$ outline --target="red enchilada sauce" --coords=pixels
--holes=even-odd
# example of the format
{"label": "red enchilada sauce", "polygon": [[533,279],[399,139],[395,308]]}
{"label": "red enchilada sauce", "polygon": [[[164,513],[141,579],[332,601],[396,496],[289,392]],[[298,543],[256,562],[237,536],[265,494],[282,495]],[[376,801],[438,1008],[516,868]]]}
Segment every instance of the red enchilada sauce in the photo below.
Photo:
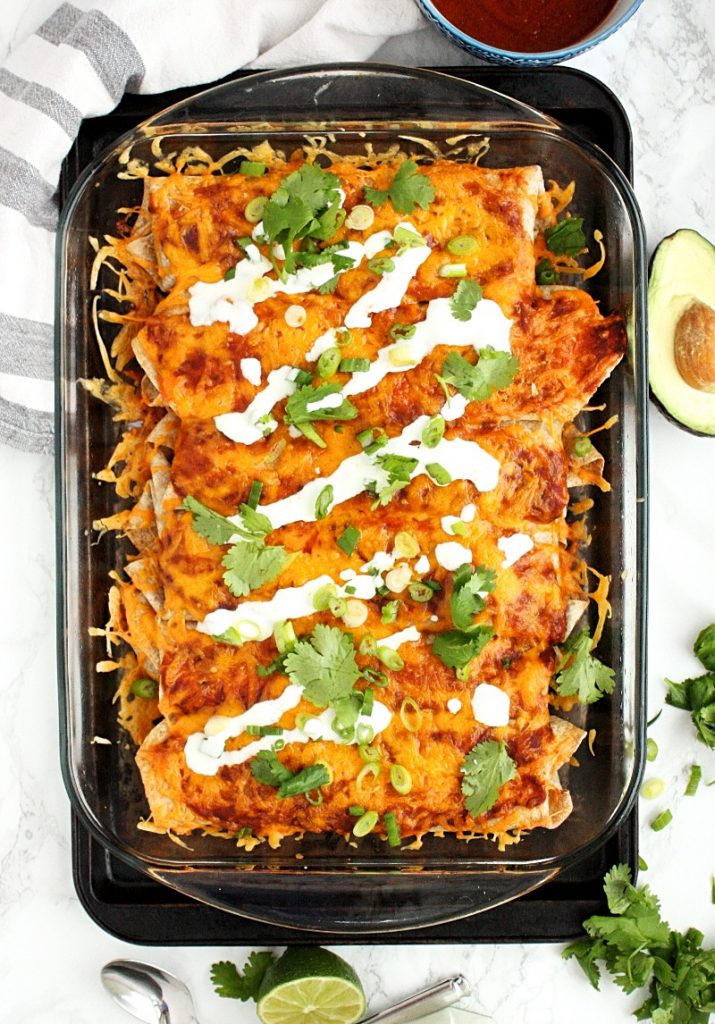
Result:
{"label": "red enchilada sauce", "polygon": [[480,42],[505,50],[533,53],[556,50],[572,45],[582,39],[601,23],[614,7],[617,0],[514,0],[433,0],[435,6],[453,25]]}

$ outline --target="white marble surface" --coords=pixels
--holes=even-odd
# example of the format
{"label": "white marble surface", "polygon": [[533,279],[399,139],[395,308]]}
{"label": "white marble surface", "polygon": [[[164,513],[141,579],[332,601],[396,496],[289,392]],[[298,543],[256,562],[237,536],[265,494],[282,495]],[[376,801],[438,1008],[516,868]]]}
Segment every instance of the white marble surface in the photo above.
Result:
{"label": "white marble surface", "polygon": [[[0,666],[0,808],[0,1022],[32,1024],[119,1024],[128,1019],[108,1002],[98,983],[99,966],[113,956],[145,956],[185,977],[195,993],[200,1020],[216,1024],[256,1020],[250,1007],[214,998],[207,981],[208,965],[219,957],[245,958],[244,949],[137,949],[109,937],[88,919],[75,897],[70,873],[69,810],[59,771],[54,655],[53,481],[51,460],[0,447]],[[573,64],[603,79],[620,96],[632,121],[635,141],[636,186],[651,244],[679,226],[691,226],[715,238],[715,27],[711,0],[647,0],[639,15],[616,36]],[[689,647],[696,630],[715,619],[715,441],[693,437],[675,428],[652,409],[650,648],[650,709],[662,706],[664,674],[680,678],[698,671]],[[473,1007],[492,1013],[499,1024],[525,1020],[534,1024],[596,1024],[628,1021],[639,996],[626,997],[606,980],[597,994],[574,964],[561,961],[560,947],[547,945],[350,948],[347,955],[361,975],[374,1006],[461,969],[474,985]],[[696,925],[715,943],[715,910],[710,899],[715,810],[715,786],[690,800],[681,797],[691,762],[701,762],[707,779],[715,778],[715,757],[696,742],[687,716],[667,708],[652,732],[660,745],[661,755],[648,772],[666,780],[666,795],[652,804],[642,801],[641,848],[650,869],[645,877],[662,897],[665,915],[674,926]],[[56,6],[55,0],[4,0],[0,14],[0,57]],[[463,57],[429,29],[412,37],[408,57],[403,43],[385,45],[378,56],[410,63],[460,63]],[[673,808],[675,821],[668,830],[653,834],[647,823],[666,805]]]}

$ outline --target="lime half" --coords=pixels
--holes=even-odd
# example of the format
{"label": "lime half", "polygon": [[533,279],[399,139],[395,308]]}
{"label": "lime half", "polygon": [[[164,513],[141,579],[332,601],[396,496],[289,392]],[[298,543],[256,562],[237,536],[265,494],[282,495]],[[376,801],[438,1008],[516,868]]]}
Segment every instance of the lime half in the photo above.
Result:
{"label": "lime half", "polygon": [[366,1006],[364,992],[358,976],[348,963],[336,955],[322,948],[296,947],[285,952],[281,958],[266,971],[258,992],[256,1010],[263,1024],[354,1024],[364,1015]]}

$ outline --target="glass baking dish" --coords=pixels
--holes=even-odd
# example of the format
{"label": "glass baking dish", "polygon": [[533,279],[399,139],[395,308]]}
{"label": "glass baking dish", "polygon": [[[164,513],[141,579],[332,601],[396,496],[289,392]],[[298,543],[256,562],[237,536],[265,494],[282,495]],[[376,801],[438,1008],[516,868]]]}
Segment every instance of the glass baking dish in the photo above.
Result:
{"label": "glass baking dish", "polygon": [[[159,114],[116,142],[84,172],[65,205],[58,236],[57,339],[57,511],[58,643],[62,759],[66,788],[81,820],[108,850],[151,876],[199,900],[245,916],[290,927],[345,933],[392,931],[438,923],[480,912],[531,890],[601,845],[632,807],[643,766],[647,516],[647,489],[644,236],[638,207],[626,178],[608,157],[538,111],[491,90],[437,73],[379,65],[335,65],[256,75],[210,89]],[[85,393],[78,379],[105,375],[92,326],[91,239],[115,232],[118,208],[138,205],[142,182],[120,177],[128,155],[153,165],[158,155],[198,145],[215,156],[266,140],[289,153],[307,140],[326,139],[330,150],[344,155],[397,143],[410,154],[433,146],[467,160],[487,137],[490,143],[480,162],[489,167],[541,164],[545,177],[578,184],[573,210],[584,217],[588,236],[599,227],[608,245],[607,265],[588,285],[604,310],[619,310],[629,324],[630,354],[596,395],[619,420],[618,427],[599,435],[612,492],[592,494],[590,563],[611,575],[611,615],[598,654],[617,671],[616,694],[588,708],[588,728],[597,729],[597,757],[582,751],[579,769],[562,768],[562,780],[572,793],[575,811],[556,831],[537,830],[502,852],[491,842],[428,837],[420,849],[395,852],[368,836],[356,850],[339,837],[307,835],[301,842],[285,841],[277,851],[261,845],[249,853],[217,839],[191,835],[184,846],[136,827],[147,809],[128,736],[118,726],[112,700],[116,677],[97,673],[94,665],[105,657],[104,640],[89,631],[106,620],[107,571],[122,568],[127,542],[114,534],[97,537],[90,524],[123,506],[111,488],[94,480],[115,446],[119,432],[109,409]],[[586,712],[578,707],[569,717],[583,725]]]}

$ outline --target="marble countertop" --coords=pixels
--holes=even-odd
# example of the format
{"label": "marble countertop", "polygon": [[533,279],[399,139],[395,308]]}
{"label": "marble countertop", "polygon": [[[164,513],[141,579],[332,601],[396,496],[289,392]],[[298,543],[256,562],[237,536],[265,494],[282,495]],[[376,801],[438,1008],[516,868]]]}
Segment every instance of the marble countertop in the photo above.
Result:
{"label": "marble countertop", "polygon": [[[199,1019],[217,1024],[256,1020],[251,1007],[214,997],[208,982],[208,966],[218,958],[245,959],[246,949],[136,948],[105,934],[87,916],[75,896],[71,876],[68,802],[59,769],[54,640],[53,467],[50,459],[0,447],[0,562],[3,584],[0,588],[0,719],[4,724],[0,739],[0,1022],[31,1024],[120,1024],[129,1019],[109,1002],[97,981],[101,963],[118,956],[147,958],[183,976],[195,994]],[[711,0],[649,0],[627,26],[600,47],[572,63],[606,82],[623,101],[633,126],[637,193],[647,226],[650,251],[663,235],[687,225],[715,238],[715,28]],[[651,409],[651,455],[650,714],[664,703],[663,677],[683,678],[699,671],[690,647],[696,631],[715,618],[715,442],[683,433]],[[558,945],[518,945],[349,947],[345,953],[363,979],[374,1008],[456,971],[465,973],[475,992],[468,1004],[493,1015],[498,1024],[525,1020],[536,1024],[592,1024],[628,1022],[640,995],[626,996],[606,979],[595,993],[574,962],[563,962]],[[699,761],[707,779],[715,778],[715,756],[696,741],[687,715],[667,708],[652,730],[661,752],[647,774],[665,779],[665,793],[658,801],[641,801],[641,852],[650,868],[643,877],[661,896],[664,914],[674,927],[698,926],[711,946],[715,941],[715,909],[711,902],[712,851],[715,846],[715,788],[701,790],[694,800],[682,796],[691,763]],[[0,58],[56,6],[56,0],[4,0],[0,14]],[[417,64],[464,64],[464,56],[428,29],[411,38],[410,51],[388,41],[376,57]],[[667,805],[673,810],[673,825],[654,833],[648,823]]]}

